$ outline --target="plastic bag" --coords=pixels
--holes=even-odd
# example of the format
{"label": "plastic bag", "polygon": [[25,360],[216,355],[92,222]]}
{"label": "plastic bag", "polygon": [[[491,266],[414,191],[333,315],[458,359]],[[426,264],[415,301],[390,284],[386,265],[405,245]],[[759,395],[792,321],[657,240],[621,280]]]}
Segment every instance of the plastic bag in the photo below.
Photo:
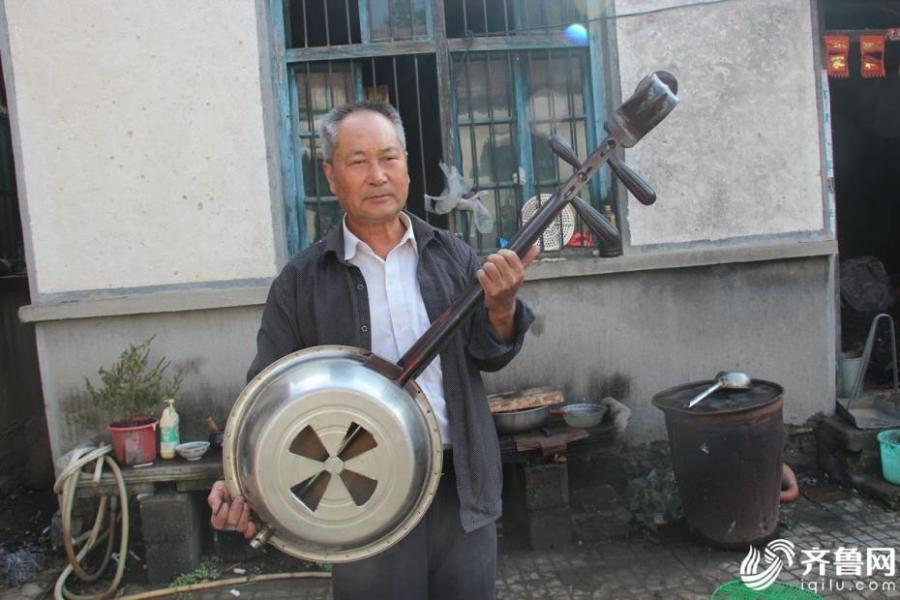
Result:
{"label": "plastic bag", "polygon": [[471,194],[472,186],[471,182],[463,178],[455,166],[449,166],[440,161],[439,165],[445,176],[446,182],[445,187],[441,195],[436,197],[425,194],[425,206],[427,211],[436,214],[446,214],[454,210],[464,210],[473,212],[475,228],[482,234],[490,233],[494,226],[494,218],[480,199],[489,191],[481,191]]}

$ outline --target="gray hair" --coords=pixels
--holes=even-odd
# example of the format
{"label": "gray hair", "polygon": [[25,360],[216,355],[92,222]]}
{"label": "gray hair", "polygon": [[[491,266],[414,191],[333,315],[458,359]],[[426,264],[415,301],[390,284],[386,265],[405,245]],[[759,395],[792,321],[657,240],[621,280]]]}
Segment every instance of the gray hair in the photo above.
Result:
{"label": "gray hair", "polygon": [[319,141],[322,151],[324,161],[331,162],[336,144],[337,129],[342,120],[354,113],[364,111],[371,111],[382,115],[389,119],[393,125],[402,148],[406,150],[406,139],[402,120],[396,109],[388,103],[378,100],[363,100],[333,108],[325,115],[320,126],[319,135]]}

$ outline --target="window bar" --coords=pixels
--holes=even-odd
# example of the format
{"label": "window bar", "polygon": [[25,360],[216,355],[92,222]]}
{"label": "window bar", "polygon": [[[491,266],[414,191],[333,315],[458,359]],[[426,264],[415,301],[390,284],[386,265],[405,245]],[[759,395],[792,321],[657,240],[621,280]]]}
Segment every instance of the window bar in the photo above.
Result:
{"label": "window bar", "polygon": [[[507,105],[507,110],[510,117],[510,148],[515,157],[516,174],[512,178],[522,191],[527,189],[525,182],[521,180],[519,176],[521,172],[520,156],[518,135],[519,119],[522,118],[514,107],[515,103],[514,95],[516,89],[514,68],[512,58],[512,51],[507,48],[506,53],[508,78],[506,91]],[[515,200],[516,230],[521,228],[521,216],[519,201]],[[514,192],[514,199],[516,195]]]}
{"label": "window bar", "polygon": [[[574,94],[570,69],[566,68],[566,92],[569,129],[571,144],[577,155],[578,147],[577,122],[575,118],[574,98]],[[577,230],[583,234],[585,230],[580,218],[577,214],[576,216]],[[567,64],[571,64],[571,60],[574,56],[571,48],[566,50]],[[580,246],[585,246],[583,235],[582,234]]]}
{"label": "window bar", "polygon": [[[415,78],[416,102],[419,144],[419,154],[421,169],[421,173],[423,189],[423,193],[427,192],[427,180],[425,166],[424,151],[423,130],[421,104],[419,82],[419,72],[418,55],[413,55]],[[427,209],[423,212],[426,222],[430,223],[429,211]],[[423,202],[427,203],[427,200],[423,198]]]}
{"label": "window bar", "polygon": [[[484,25],[484,33],[488,35],[489,29],[487,11],[487,0],[482,0],[482,9]],[[489,63],[489,58],[488,61]]]}
{"label": "window bar", "polygon": [[[541,206],[541,201],[542,185],[539,170],[539,163],[537,155],[534,132],[529,124],[528,129],[530,138],[529,140],[530,150],[532,157],[532,175],[534,182],[535,196],[538,206]],[[527,67],[525,77],[525,86],[524,94],[532,90],[532,81],[531,81],[533,62],[532,57],[533,51],[527,49],[526,53]],[[533,118],[536,114],[534,97],[534,93],[528,93],[530,113]],[[545,251],[544,238],[542,234],[538,239],[542,253]]]}
{"label": "window bar", "polygon": [[307,11],[307,7],[306,0],[302,0],[303,29],[304,33],[304,47],[309,48],[308,23]]}
{"label": "window bar", "polygon": [[410,32],[409,39],[413,39],[415,36],[415,20],[414,16],[415,12],[413,4],[414,4],[414,0],[409,0],[409,26]]}
{"label": "window bar", "polygon": [[549,31],[548,23],[547,18],[545,7],[545,2],[538,2],[540,9],[540,23],[543,27],[545,31]]}
{"label": "window bar", "polygon": [[348,98],[352,98],[356,101],[360,101],[364,99],[363,68],[362,63],[352,59],[350,60],[351,80],[348,87],[353,88],[353,94],[348,94]]}
{"label": "window bar", "polygon": [[323,2],[324,10],[324,19],[326,42],[326,47],[331,47],[330,36],[330,26],[328,16],[328,1]]}
{"label": "window bar", "polygon": [[305,90],[307,99],[308,115],[308,130],[313,134],[309,137],[310,143],[310,158],[312,166],[316,201],[315,206],[315,224],[314,241],[319,239],[322,226],[321,219],[321,203],[319,180],[319,175],[317,167],[317,141],[314,122],[314,114],[315,108],[312,103],[311,90],[313,84],[312,80],[310,62],[305,63],[306,77],[306,81]]}
{"label": "window bar", "polygon": [[469,31],[467,13],[467,0],[460,0],[462,6],[463,20],[463,37],[469,37],[468,35]]}
{"label": "window bar", "polygon": [[[302,169],[302,161],[299,170],[296,163],[292,162],[289,173],[285,174],[284,181],[289,198],[287,219],[289,219],[288,244],[289,255],[293,256],[307,245],[305,205],[306,198],[304,176]],[[293,157],[299,156],[303,141],[301,134],[299,89],[300,81],[298,70],[290,67],[287,71],[287,76],[289,99],[289,106],[296,107],[298,120],[295,126],[291,118],[290,141],[287,149]]]}
{"label": "window bar", "polygon": [[375,91],[377,90],[377,73],[375,65],[375,59],[373,56],[370,60],[372,78],[371,87],[372,90]]}
{"label": "window bar", "polygon": [[[499,249],[499,233],[501,230],[501,216],[499,196],[499,191],[500,187],[497,169],[497,162],[496,143],[494,129],[493,97],[491,67],[491,55],[486,55],[485,60],[486,65],[487,91],[487,97],[488,117],[490,121],[489,128],[489,134],[493,183],[493,196],[495,212],[495,230],[496,234],[494,242]],[[486,19],[484,24],[487,25]]]}
{"label": "window bar", "polygon": [[[471,90],[470,59],[469,52],[465,52],[466,89],[468,108],[469,125],[468,127],[472,165],[473,181],[475,186],[479,185],[478,162],[478,157],[475,139],[475,126],[471,124],[474,120],[474,116],[472,104]],[[477,248],[482,249],[481,236],[476,227],[475,237]],[[471,236],[471,232],[466,218],[466,226],[467,238]]]}
{"label": "window bar", "polygon": [[326,87],[328,92],[329,102],[328,109],[334,108],[335,104],[334,95],[334,90],[332,82],[332,62],[330,59],[327,63],[326,82]]}
{"label": "window bar", "polygon": [[398,83],[397,68],[397,56],[392,57],[393,76],[394,92],[396,104],[396,108],[399,113],[400,111],[400,99]]}
{"label": "window bar", "polygon": [[[352,30],[350,17],[349,10],[349,0],[345,0],[345,13],[347,32],[347,44],[353,44],[354,42],[352,34]],[[351,96],[348,94],[348,99]]]}
{"label": "window bar", "polygon": [[394,41],[394,19],[392,7],[392,0],[386,0],[388,11],[388,17],[389,37],[390,41]]}
{"label": "window bar", "polygon": [[[551,123],[549,128],[551,136],[557,132],[557,118],[555,108],[555,91],[553,88],[553,55],[552,51],[549,47],[547,50],[546,69],[546,75]],[[555,154],[551,152],[552,157],[553,173],[554,179],[553,186],[558,185],[560,180],[559,165],[560,160]],[[560,249],[565,248],[565,238],[563,228],[563,218],[561,212],[557,218],[559,225],[558,231],[559,235]]]}
{"label": "window bar", "polygon": [[504,29],[504,33],[508,35],[510,32],[509,28],[508,11],[508,0],[503,0],[503,7]]}

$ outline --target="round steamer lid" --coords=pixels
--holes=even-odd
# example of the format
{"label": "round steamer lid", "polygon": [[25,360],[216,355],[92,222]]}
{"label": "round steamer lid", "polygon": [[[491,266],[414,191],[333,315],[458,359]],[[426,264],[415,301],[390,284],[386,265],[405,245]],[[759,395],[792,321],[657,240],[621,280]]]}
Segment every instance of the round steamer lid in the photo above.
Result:
{"label": "round steamer lid", "polygon": [[749,389],[719,389],[689,410],[688,404],[691,399],[713,385],[713,380],[690,383],[667,389],[656,394],[652,400],[654,405],[663,410],[695,415],[728,414],[760,408],[778,400],[783,394],[783,388],[778,384],[763,380],[753,379]]}
{"label": "round steamer lid", "polygon": [[367,351],[343,346],[319,346],[288,355],[264,370],[242,391],[231,412],[223,441],[223,463],[226,480],[232,493],[245,495],[262,525],[273,533],[267,542],[296,557],[321,562],[346,562],[370,557],[395,545],[419,523],[435,494],[441,477],[442,450],[437,421],[426,397],[412,380],[404,389],[366,365]]}

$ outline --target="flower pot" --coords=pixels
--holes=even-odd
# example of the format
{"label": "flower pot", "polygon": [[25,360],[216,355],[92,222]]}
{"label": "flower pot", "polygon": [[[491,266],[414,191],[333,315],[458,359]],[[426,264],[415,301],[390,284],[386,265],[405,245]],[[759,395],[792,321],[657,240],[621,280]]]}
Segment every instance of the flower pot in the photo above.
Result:
{"label": "flower pot", "polygon": [[157,451],[157,438],[156,431],[158,424],[158,420],[151,417],[147,417],[123,421],[119,421],[108,424],[107,429],[112,439],[113,454],[117,462],[127,466],[147,463],[155,461]]}

